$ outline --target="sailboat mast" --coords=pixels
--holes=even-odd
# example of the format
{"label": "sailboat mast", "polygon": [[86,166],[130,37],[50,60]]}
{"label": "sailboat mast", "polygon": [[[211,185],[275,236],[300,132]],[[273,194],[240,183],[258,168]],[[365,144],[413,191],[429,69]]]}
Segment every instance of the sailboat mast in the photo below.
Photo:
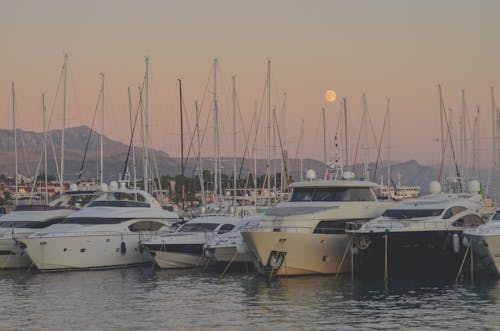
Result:
{"label": "sailboat mast", "polygon": [[233,178],[233,206],[236,206],[237,185],[236,170],[237,172],[236,165],[237,142],[236,121],[236,78],[233,74],[232,78],[233,90],[233,124]]}
{"label": "sailboat mast", "polygon": [[287,191],[287,182],[288,178],[285,177],[285,168],[288,162],[288,155],[286,145],[286,97],[287,95],[285,91],[283,96],[282,115],[282,125],[281,123],[282,131],[282,135],[281,139],[282,139],[283,150],[282,152],[283,156],[281,159],[281,181],[280,185],[281,189],[281,192],[285,192],[286,189]]}
{"label": "sailboat mast", "polygon": [[300,181],[302,181],[304,180],[303,175],[304,175],[303,166],[304,148],[304,120],[302,117],[301,122],[301,130],[300,139],[299,141],[301,149],[300,164]]}
{"label": "sailboat mast", "polygon": [[195,101],[196,121],[197,142],[198,146],[198,174],[201,188],[202,206],[204,206],[206,201],[204,186],[203,169],[201,153],[201,146],[200,129],[199,124],[200,112],[198,108],[198,103],[199,102]]}
{"label": "sailboat mast", "polygon": [[[257,163],[256,146],[255,141],[253,145],[254,166],[254,175],[253,173],[254,181],[254,200],[255,208],[257,208]],[[257,113],[258,105],[256,100],[254,106],[254,114],[255,132],[255,136],[256,138],[258,134]]]}
{"label": "sailboat mast", "polygon": [[325,109],[323,106],[322,110],[322,114],[323,130],[323,158],[324,162],[325,170],[327,169],[327,164],[326,139],[326,120]]}
{"label": "sailboat mast", "polygon": [[214,111],[214,192],[215,200],[218,200],[218,193],[221,193],[221,189],[219,189],[219,184],[220,180],[219,177],[220,164],[219,143],[218,120],[218,111],[217,88],[217,67],[218,61],[216,57],[213,61],[213,87],[214,99],[213,103]]}
{"label": "sailboat mast", "polygon": [[363,122],[364,144],[364,180],[370,181],[369,180],[368,157],[368,119],[367,108],[366,95],[364,92],[362,96],[363,102]]}
{"label": "sailboat mast", "polygon": [[467,155],[467,129],[466,131],[467,123],[467,112],[465,96],[465,92],[466,91],[462,90],[462,126],[461,130],[462,134],[462,175],[463,176],[465,181],[467,180],[467,167],[468,169],[467,160],[468,160]]}
{"label": "sailboat mast", "polygon": [[42,110],[43,118],[42,122],[43,126],[43,133],[44,163],[44,169],[45,191],[45,203],[47,206],[48,202],[48,176],[47,172],[48,172],[47,151],[47,137],[46,118],[45,97],[44,93],[43,95],[42,93]]}
{"label": "sailboat mast", "polygon": [[344,120],[344,125],[345,145],[345,162],[346,168],[347,170],[349,166],[348,149],[348,135],[347,116],[347,102],[345,96],[343,99]]}
{"label": "sailboat mast", "polygon": [[444,129],[443,117],[444,115],[444,102],[442,94],[442,88],[440,83],[438,86],[439,93],[440,111],[440,123],[441,143],[441,154],[444,159],[445,156],[445,148]]}
{"label": "sailboat mast", "polygon": [[65,54],[64,66],[62,67],[64,68],[63,73],[64,71],[63,80],[63,112],[62,121],[61,144],[61,167],[60,188],[60,194],[64,194],[64,136],[65,132],[66,114],[66,107],[67,73],[67,64],[68,56],[69,55]]}
{"label": "sailboat mast", "polygon": [[276,112],[274,107],[273,106],[272,115],[273,119],[272,120],[273,126],[272,124],[272,129],[273,149],[272,147],[273,153],[273,158],[272,156],[273,164],[273,191],[276,191],[277,185],[277,157],[276,153],[277,143],[276,136],[277,138],[276,129],[277,125]]}
{"label": "sailboat mast", "polygon": [[15,91],[15,85],[13,81],[12,83],[12,102],[13,122],[14,144],[14,154],[15,174],[14,178],[15,184],[15,202],[17,206],[18,200],[18,163],[17,142],[17,135],[16,116],[16,112]]}
{"label": "sailboat mast", "polygon": [[103,163],[104,165],[103,156],[103,146],[104,126],[104,73],[100,73],[101,79],[101,126],[100,147],[100,183],[102,184],[104,181],[103,176],[104,178],[104,168]]}
{"label": "sailboat mast", "polygon": [[271,169],[270,165],[271,151],[271,101],[270,74],[270,70],[271,62],[269,59],[267,62],[267,87],[268,97],[267,99],[268,103],[268,107],[267,138],[268,143],[267,156],[266,174],[267,178],[267,193],[268,207],[272,206],[271,205],[271,196],[270,173]]}
{"label": "sailboat mast", "polygon": [[494,176],[493,183],[494,181],[493,190],[493,194],[495,198],[495,205],[497,208],[499,207],[500,197],[498,197],[498,189],[497,184],[499,179],[498,176],[499,175],[498,170],[498,114],[496,106],[495,98],[494,93],[494,87],[492,86],[490,87],[491,93],[492,117],[492,123],[493,129],[492,127],[493,137],[493,172]]}
{"label": "sailboat mast", "polygon": [[387,177],[388,175],[387,181],[388,197],[390,201],[392,199],[391,194],[391,132],[390,111],[390,98],[387,98],[387,122],[388,130],[387,141],[388,139],[387,148]]}
{"label": "sailboat mast", "polygon": [[132,156],[133,164],[133,186],[134,190],[137,189],[137,182],[136,163],[135,155],[134,134],[134,126],[132,118],[132,112],[133,112],[132,108],[132,104],[130,87],[128,87],[129,110],[130,125],[131,141]]}
{"label": "sailboat mast", "polygon": [[149,183],[149,124],[149,59],[150,58],[146,57],[145,62],[145,94],[144,98],[145,102],[144,113],[144,119],[145,123],[144,130],[144,138],[143,142],[144,156],[144,190],[148,193]]}
{"label": "sailboat mast", "polygon": [[181,137],[180,135],[181,143],[181,209],[184,209],[185,186],[184,179],[184,149],[183,128],[183,106],[182,87],[182,83],[181,79],[178,79],[179,87],[179,91],[180,113],[180,121]]}

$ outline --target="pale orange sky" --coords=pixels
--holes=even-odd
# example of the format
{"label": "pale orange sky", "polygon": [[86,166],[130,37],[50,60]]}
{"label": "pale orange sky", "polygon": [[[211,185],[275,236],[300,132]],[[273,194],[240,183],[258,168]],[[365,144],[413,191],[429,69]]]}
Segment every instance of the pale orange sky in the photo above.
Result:
{"label": "pale orange sky", "polygon": [[[231,115],[231,75],[236,74],[239,102],[248,131],[256,99],[260,101],[266,77],[266,58],[272,61],[272,106],[281,109],[283,93],[287,93],[286,141],[290,157],[296,157],[301,117],[305,120],[305,156],[323,160],[321,108],[327,106],[328,131],[333,134],[337,123],[339,103],[325,105],[324,96],[325,89],[334,89],[339,97],[347,97],[350,122],[350,145],[354,149],[360,125],[363,92],[367,94],[368,106],[377,134],[381,132],[386,97],[392,97],[392,158],[401,161],[414,159],[427,165],[440,161],[438,84],[442,82],[446,106],[454,108],[456,120],[461,107],[460,90],[465,88],[470,119],[477,104],[481,110],[481,162],[488,163],[491,140],[491,113],[490,86],[494,86],[500,104],[500,19],[500,2],[496,1],[224,1],[96,1],[4,1],[0,6],[0,40],[2,47],[0,66],[1,128],[12,128],[10,83],[15,81],[18,106],[18,127],[41,132],[41,93],[46,92],[48,109],[52,104],[65,52],[69,55],[68,117],[67,126],[90,124],[98,93],[100,71],[106,74],[106,96],[105,135],[128,143],[129,132],[127,87],[132,85],[137,106],[137,88],[144,75],[144,57],[149,56],[151,64],[151,133],[154,146],[176,156],[180,155],[177,78],[183,78],[183,89],[190,128],[194,126],[194,99],[201,100],[209,77],[213,57],[219,59],[221,73],[220,94],[222,126],[221,135],[223,155],[232,156]],[[50,128],[60,128],[61,110],[59,105]],[[266,157],[266,142],[260,138],[259,157]],[[212,139],[207,137],[206,156],[211,156]],[[370,153],[372,160],[377,155],[373,142]],[[205,120],[210,107],[206,103],[202,116]]]}

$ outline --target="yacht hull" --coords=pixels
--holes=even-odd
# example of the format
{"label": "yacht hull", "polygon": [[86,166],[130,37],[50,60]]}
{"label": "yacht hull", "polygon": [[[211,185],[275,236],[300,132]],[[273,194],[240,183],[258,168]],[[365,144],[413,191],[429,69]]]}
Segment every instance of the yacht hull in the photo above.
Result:
{"label": "yacht hull", "polygon": [[7,269],[14,269],[29,268],[33,262],[31,260],[19,246],[15,240],[11,238],[4,238],[0,240],[0,270]]}
{"label": "yacht hull", "polygon": [[116,234],[110,234],[69,236],[39,237],[25,238],[19,240],[26,246],[25,250],[36,266],[41,271],[57,271],[68,270],[112,268],[129,266],[152,262],[152,257],[148,252],[144,251],[140,244],[141,239],[139,234]]}
{"label": "yacht hull", "polygon": [[488,272],[500,278],[500,236],[496,235],[474,235],[468,234],[469,239],[471,239],[473,247],[473,251],[476,261]]}
{"label": "yacht hull", "polygon": [[388,271],[388,277],[395,278],[454,278],[459,270],[461,262],[465,253],[465,248],[462,244],[463,236],[463,231],[442,231],[395,232],[367,233],[353,235],[353,240],[359,253],[356,257],[356,269],[365,275],[385,277],[385,264],[387,261]]}
{"label": "yacht hull", "polygon": [[341,267],[341,261],[347,246],[348,238],[346,234],[320,234],[262,231],[256,231],[254,232],[242,232],[243,237],[253,255],[255,268],[261,274],[267,277],[272,276],[292,276],[316,274],[330,274],[346,272],[350,270],[350,261],[346,258]]}
{"label": "yacht hull", "polygon": [[205,255],[206,253],[207,258],[212,260],[218,263],[247,263],[251,261],[251,256],[246,247],[241,249],[237,246],[216,246],[214,247],[207,247]]}
{"label": "yacht hull", "polygon": [[[143,245],[152,255],[157,266],[162,269],[170,269],[193,268],[202,265],[204,260],[203,251],[204,242],[192,243],[183,243],[155,244],[145,243]],[[174,236],[174,238],[182,238],[185,236]]]}

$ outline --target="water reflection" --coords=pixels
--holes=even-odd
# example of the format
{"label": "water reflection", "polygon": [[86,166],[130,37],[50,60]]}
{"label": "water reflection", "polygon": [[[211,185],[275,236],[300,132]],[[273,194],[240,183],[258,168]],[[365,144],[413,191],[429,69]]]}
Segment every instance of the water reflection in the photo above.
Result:
{"label": "water reflection", "polygon": [[496,312],[500,307],[500,285],[496,280],[484,279],[474,286],[440,282],[391,282],[386,288],[383,283],[357,279],[352,283],[349,277],[309,277],[291,278],[268,282],[251,273],[232,273],[221,277],[215,273],[208,273],[201,270],[173,270],[159,271],[149,268],[140,268],[82,272],[69,272],[48,274],[15,272],[0,272],[0,329],[18,329],[37,330],[45,328],[52,329],[120,330],[143,329],[219,330],[224,329],[238,330],[259,329],[290,330],[313,329],[383,329],[406,328],[432,329],[441,328],[496,329],[500,322]]}

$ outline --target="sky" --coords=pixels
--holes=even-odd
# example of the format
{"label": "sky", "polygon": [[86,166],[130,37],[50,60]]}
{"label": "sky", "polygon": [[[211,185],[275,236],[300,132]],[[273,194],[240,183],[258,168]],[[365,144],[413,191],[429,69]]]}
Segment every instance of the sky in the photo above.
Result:
{"label": "sky", "polygon": [[[226,0],[201,1],[181,0],[88,0],[4,1],[0,2],[0,96],[1,128],[12,129],[12,98],[11,83],[15,83],[18,128],[42,132],[41,94],[45,93],[48,112],[55,111],[49,128],[60,129],[62,116],[62,95],[55,98],[65,52],[69,58],[67,85],[67,126],[90,125],[99,93],[101,72],[105,74],[105,108],[104,135],[127,143],[130,138],[127,88],[131,87],[133,108],[137,110],[139,86],[143,80],[146,56],[150,62],[150,91],[149,120],[152,145],[174,156],[180,156],[179,92],[177,79],[182,79],[187,137],[195,125],[194,104],[197,99],[201,109],[202,126],[208,127],[202,155],[213,156],[213,123],[209,122],[213,92],[211,77],[213,58],[219,59],[218,88],[222,156],[232,156],[232,78],[235,74],[239,109],[237,148],[240,155],[245,142],[242,132],[248,132],[256,109],[264,108],[257,141],[257,156],[263,158],[267,156],[267,102],[262,99],[266,80],[267,61],[271,60],[271,106],[278,114],[281,135],[290,157],[323,159],[322,108],[325,108],[327,130],[329,138],[327,159],[331,159],[332,139],[338,127],[341,97],[347,100],[350,163],[354,157],[362,118],[362,94],[366,93],[367,107],[374,131],[370,133],[369,152],[371,161],[375,159],[384,121],[387,97],[391,99],[391,156],[394,161],[416,160],[423,164],[435,164],[441,161],[438,84],[442,84],[445,107],[454,109],[452,117],[456,131],[462,109],[461,90],[465,90],[469,128],[479,107],[479,159],[484,164],[490,163],[492,135],[490,86],[494,86],[496,98],[500,101],[500,38],[499,1],[433,0],[412,1],[396,0],[364,1],[309,0],[244,1]],[[324,94],[329,88],[336,91],[338,99],[330,104],[325,101]],[[304,122],[304,149],[299,147],[302,118]],[[281,122],[285,94],[285,125]]]}

